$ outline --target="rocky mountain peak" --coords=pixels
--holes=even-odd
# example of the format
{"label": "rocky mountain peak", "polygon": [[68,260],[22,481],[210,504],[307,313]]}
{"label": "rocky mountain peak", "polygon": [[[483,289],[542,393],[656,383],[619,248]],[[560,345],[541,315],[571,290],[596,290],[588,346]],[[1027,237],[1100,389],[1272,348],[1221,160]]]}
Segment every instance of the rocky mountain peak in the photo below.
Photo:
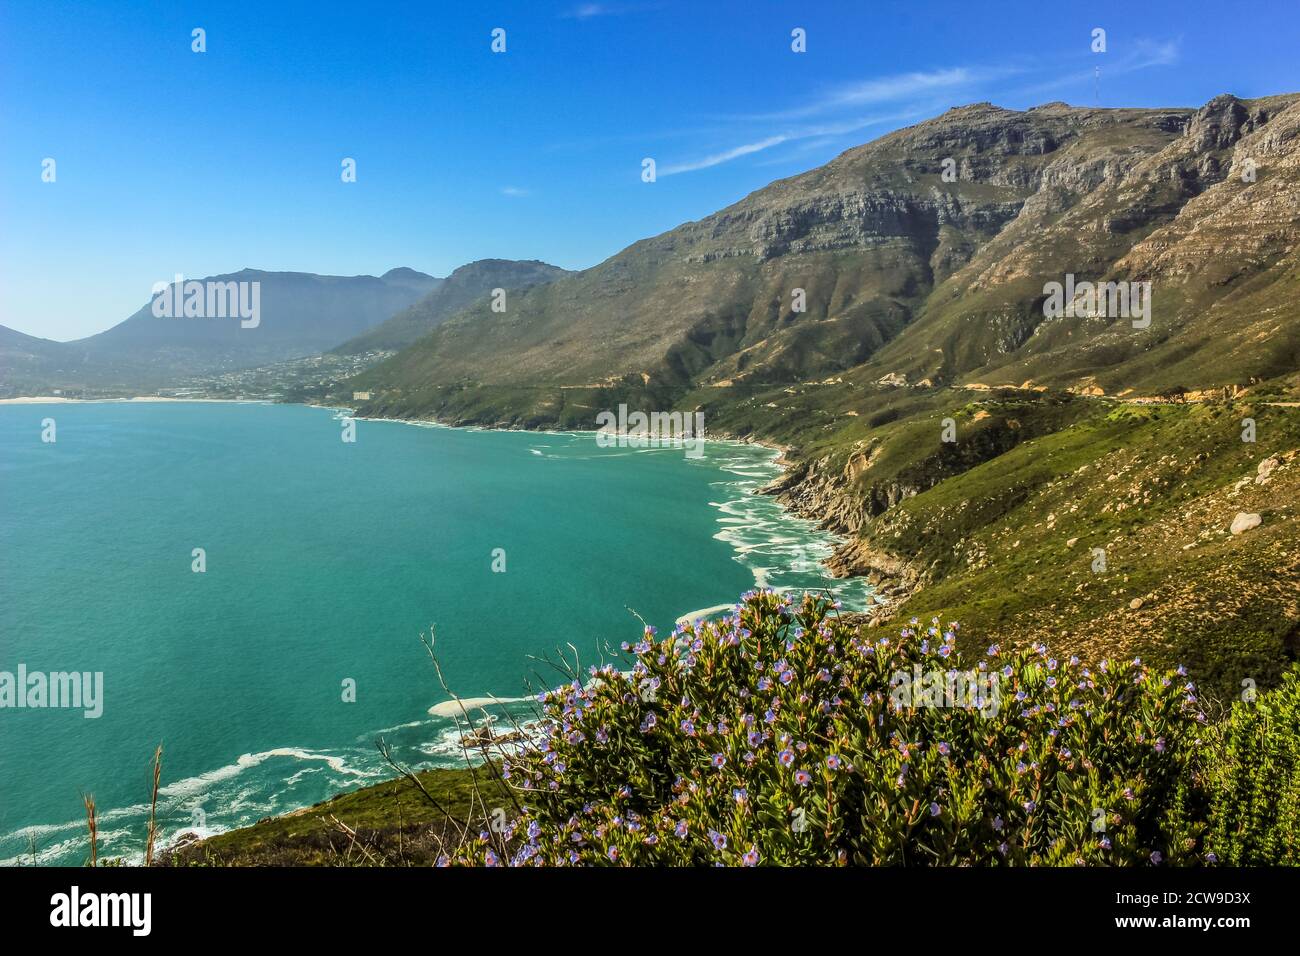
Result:
{"label": "rocky mountain peak", "polygon": [[1230,94],[1221,94],[1211,100],[1198,110],[1190,120],[1186,134],[1199,150],[1215,150],[1227,148],[1237,141],[1247,127],[1249,116],[1246,106],[1236,97]]}

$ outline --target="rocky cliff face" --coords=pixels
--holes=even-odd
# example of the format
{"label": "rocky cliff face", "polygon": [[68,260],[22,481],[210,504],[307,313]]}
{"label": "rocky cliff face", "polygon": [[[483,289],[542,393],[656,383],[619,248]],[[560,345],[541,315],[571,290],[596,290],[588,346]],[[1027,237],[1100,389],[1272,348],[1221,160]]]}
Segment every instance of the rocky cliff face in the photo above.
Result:
{"label": "rocky cliff face", "polygon": [[[759,493],[771,495],[794,514],[819,522],[819,527],[846,538],[826,561],[826,566],[834,577],[862,576],[872,583],[881,607],[900,602],[915,591],[920,583],[920,571],[903,558],[870,545],[858,535],[870,517],[869,510],[860,498],[851,491],[852,474],[828,468],[829,458],[794,465]],[[914,489],[898,488],[899,498],[916,493]]]}
{"label": "rocky cliff face", "polygon": [[[632,379],[679,390],[702,384],[738,389],[860,370],[863,383],[895,373],[934,385],[1031,382],[1099,390],[1222,387],[1276,374],[1293,358],[1296,322],[1278,319],[1287,271],[1295,266],[1300,180],[1295,145],[1300,103],[1294,95],[1244,101],[1225,94],[1196,109],[1095,109],[1052,103],[1022,113],[984,104],[963,107],[848,151],[819,169],[771,184],[725,209],[629,248],[594,268],[518,295],[505,316],[471,308],[367,379],[367,388],[385,392],[390,409],[419,414],[419,395],[430,386],[470,383],[483,386],[592,386]],[[1150,327],[1135,334],[1127,315],[1050,319],[1043,314],[1044,286],[1069,274],[1083,280],[1151,281],[1154,311]],[[804,289],[804,311],[794,308],[794,289]]]}

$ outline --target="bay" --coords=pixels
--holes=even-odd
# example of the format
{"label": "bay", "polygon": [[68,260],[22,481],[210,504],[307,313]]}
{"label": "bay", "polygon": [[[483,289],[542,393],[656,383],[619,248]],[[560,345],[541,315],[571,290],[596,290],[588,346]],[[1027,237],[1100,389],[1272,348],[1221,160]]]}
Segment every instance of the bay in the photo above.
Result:
{"label": "bay", "polygon": [[[864,581],[832,581],[820,566],[834,540],[753,491],[778,473],[770,449],[712,441],[698,460],[677,449],[600,449],[593,434],[478,431],[380,421],[357,421],[355,443],[345,442],[339,413],[323,408],[248,403],[91,403],[0,406],[0,670],[103,672],[103,715],[91,720],[75,709],[0,708],[0,863],[79,864],[86,858],[82,793],[93,793],[99,808],[103,855],[135,855],[143,845],[153,748],[165,747],[159,815],[164,840],[188,830],[218,832],[392,776],[373,744],[382,735],[402,762],[415,766],[454,765],[462,759],[454,722],[429,710],[447,699],[419,637],[432,629],[446,681],[460,697],[496,696],[526,715],[530,693],[561,680],[543,659],[577,655],[581,666],[617,659],[619,643],[639,638],[642,619],[666,632],[685,613],[727,605],[756,584],[788,590],[827,589],[853,609],[869,599]],[[56,442],[41,441],[46,418],[56,421]],[[194,549],[203,549],[205,570],[194,572]]]}

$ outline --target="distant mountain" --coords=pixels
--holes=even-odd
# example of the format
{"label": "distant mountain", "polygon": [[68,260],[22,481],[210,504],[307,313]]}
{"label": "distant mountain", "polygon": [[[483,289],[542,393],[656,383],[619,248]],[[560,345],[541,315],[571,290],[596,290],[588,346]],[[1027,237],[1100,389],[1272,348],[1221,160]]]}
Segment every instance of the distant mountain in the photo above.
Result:
{"label": "distant mountain", "polygon": [[461,266],[421,299],[382,323],[333,350],[342,354],[355,354],[373,350],[396,350],[411,344],[463,309],[491,295],[493,289],[499,288],[514,291],[542,284],[570,274],[567,270],[535,260],[521,261],[497,259],[483,259]]}
{"label": "distant mountain", "polygon": [[[0,378],[16,377],[54,387],[109,387],[132,391],[148,390],[183,376],[252,367],[321,353],[380,323],[436,288],[443,280],[406,268],[397,268],[380,276],[334,276],[249,269],[197,280],[202,285],[206,307],[208,288],[246,293],[245,304],[258,306],[256,321],[231,314],[221,317],[156,316],[153,299],[125,320],[101,333],[68,343],[56,343],[12,333],[0,340]],[[174,282],[165,295],[173,296]],[[182,306],[187,292],[181,289]]]}
{"label": "distant mountain", "polygon": [[38,359],[58,354],[63,347],[62,343],[29,335],[0,325],[0,355],[3,361],[18,361]]}
{"label": "distant mountain", "polygon": [[69,355],[65,344],[28,335],[0,325],[0,396],[22,393],[46,381],[45,370],[57,367]]}
{"label": "distant mountain", "polygon": [[260,289],[260,316],[255,328],[234,318],[190,318],[156,317],[151,305],[146,305],[128,319],[102,333],[70,344],[99,355],[126,354],[134,358],[150,351],[170,361],[190,365],[261,364],[323,352],[387,319],[441,284],[443,280],[407,269],[394,269],[380,277],[365,276],[348,277],[246,269],[237,273],[210,277],[203,283],[257,283]]}
{"label": "distant mountain", "polygon": [[[370,411],[477,420],[542,423],[574,412],[560,387],[642,387],[680,396],[701,385],[716,388],[719,402],[766,386],[846,374],[861,382],[1042,384],[1110,392],[1233,385],[1283,374],[1300,364],[1296,278],[1300,257],[1300,96],[1242,100],[1225,94],[1196,109],[1106,109],[1050,104],[1021,112],[984,104],[963,107],[846,152],[821,168],[774,183],[719,212],[633,245],[593,268],[517,294],[502,315],[478,303],[359,380],[379,393]],[[1083,281],[1152,282],[1153,306],[1149,328],[1134,328],[1129,318],[1100,314],[1055,318],[1045,314],[1046,287],[1071,275]]]}

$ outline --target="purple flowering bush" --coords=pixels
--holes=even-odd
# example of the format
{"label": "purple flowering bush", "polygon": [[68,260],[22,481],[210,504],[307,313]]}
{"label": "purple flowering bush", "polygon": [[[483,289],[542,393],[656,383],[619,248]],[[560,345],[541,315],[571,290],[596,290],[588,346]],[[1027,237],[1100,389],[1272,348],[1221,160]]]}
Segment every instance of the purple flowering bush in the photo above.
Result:
{"label": "purple flowering bush", "polygon": [[678,629],[661,640],[651,628],[633,648],[630,672],[607,666],[543,695],[542,744],[513,757],[503,769],[524,810],[502,842],[487,837],[459,852],[456,862],[537,865],[600,864],[659,865],[1143,865],[1199,862],[1199,830],[1192,822],[1184,770],[1205,729],[1194,689],[1178,672],[1156,673],[1136,661],[1087,666],[1075,659],[1057,660],[1044,645],[1007,654],[993,646],[978,661],[959,661],[955,626],[916,625],[891,634],[842,622],[833,604],[808,594],[796,602],[771,591],[747,593],[730,616]]}

